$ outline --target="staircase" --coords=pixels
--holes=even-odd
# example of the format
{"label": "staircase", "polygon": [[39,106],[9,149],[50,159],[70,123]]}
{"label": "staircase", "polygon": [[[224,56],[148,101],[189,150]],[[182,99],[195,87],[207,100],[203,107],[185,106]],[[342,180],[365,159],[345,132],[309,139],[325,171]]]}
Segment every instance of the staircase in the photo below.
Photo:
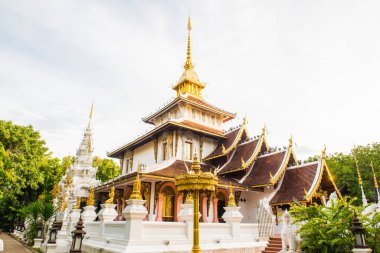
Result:
{"label": "staircase", "polygon": [[279,237],[270,237],[269,240],[268,244],[265,249],[262,253],[277,253],[282,250],[282,245],[281,238]]}

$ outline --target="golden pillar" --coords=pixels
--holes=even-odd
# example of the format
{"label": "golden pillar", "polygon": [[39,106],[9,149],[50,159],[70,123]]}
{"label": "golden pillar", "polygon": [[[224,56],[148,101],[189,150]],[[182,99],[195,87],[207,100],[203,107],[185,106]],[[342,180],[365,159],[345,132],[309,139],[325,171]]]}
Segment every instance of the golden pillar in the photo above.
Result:
{"label": "golden pillar", "polygon": [[208,172],[203,173],[196,154],[195,153],[194,158],[190,172],[186,174],[180,175],[175,178],[175,184],[179,192],[186,192],[189,194],[193,194],[194,204],[193,219],[193,243],[192,252],[197,253],[201,252],[200,245],[199,230],[200,232],[199,223],[199,195],[200,191],[205,193],[210,192],[215,192],[218,181],[217,176],[212,173]]}
{"label": "golden pillar", "polygon": [[193,225],[193,243],[192,252],[194,253],[201,252],[200,248],[199,237],[199,190],[195,190],[194,193],[194,207],[193,218],[194,216]]}

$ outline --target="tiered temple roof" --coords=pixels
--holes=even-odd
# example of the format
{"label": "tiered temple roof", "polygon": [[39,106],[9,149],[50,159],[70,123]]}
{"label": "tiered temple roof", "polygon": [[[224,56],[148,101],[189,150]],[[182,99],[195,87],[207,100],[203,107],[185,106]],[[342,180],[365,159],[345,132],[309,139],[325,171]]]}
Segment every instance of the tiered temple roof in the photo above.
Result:
{"label": "tiered temple roof", "polygon": [[[187,56],[184,71],[179,80],[173,87],[177,94],[176,98],[159,110],[143,119],[146,123],[154,124],[155,128],[131,142],[116,149],[108,154],[110,157],[121,158],[126,151],[135,149],[156,138],[166,130],[175,130],[180,129],[189,130],[195,134],[201,139],[205,136],[211,138],[213,150],[201,158],[201,170],[210,171],[218,174],[219,180],[219,186],[225,186],[230,183],[236,188],[254,191],[261,190],[265,187],[273,186],[273,193],[270,197],[270,205],[279,205],[288,204],[296,200],[303,202],[308,202],[323,191],[330,193],[335,190],[340,194],[333,181],[323,155],[321,161],[297,165],[292,138],[290,138],[288,149],[277,151],[271,151],[266,140],[266,128],[264,127],[261,134],[254,138],[250,138],[247,131],[247,122],[244,117],[243,124],[226,132],[222,130],[222,123],[233,119],[237,114],[228,112],[210,104],[203,99],[201,93],[206,85],[200,81],[191,61],[191,49],[190,36],[191,24],[189,19],[188,26],[188,39]],[[188,161],[179,160],[179,156],[170,158],[170,160],[166,160],[141,172],[141,179],[152,180],[152,179],[173,181],[175,176],[188,172],[192,164]],[[131,181],[136,175],[136,171],[129,172],[100,187],[107,187],[107,184],[111,183],[116,185]],[[214,120],[218,119],[218,124],[211,124],[205,120],[201,121],[194,116],[196,110],[202,113],[201,115],[209,114]],[[204,145],[199,143],[200,149]]]}

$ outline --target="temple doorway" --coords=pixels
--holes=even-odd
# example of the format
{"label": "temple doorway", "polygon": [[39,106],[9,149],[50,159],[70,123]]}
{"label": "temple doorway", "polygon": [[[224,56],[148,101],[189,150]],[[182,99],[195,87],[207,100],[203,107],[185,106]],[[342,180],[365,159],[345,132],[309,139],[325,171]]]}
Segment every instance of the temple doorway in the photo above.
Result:
{"label": "temple doorway", "polygon": [[217,194],[218,203],[217,201],[217,208],[218,222],[220,223],[224,223],[224,219],[223,221],[222,216],[223,215],[225,211],[224,208],[226,206],[225,197],[223,193],[219,192]]}
{"label": "temple doorway", "polygon": [[168,186],[167,186],[163,189],[163,193],[162,212],[162,221],[174,221],[175,203],[175,193],[172,187]]}

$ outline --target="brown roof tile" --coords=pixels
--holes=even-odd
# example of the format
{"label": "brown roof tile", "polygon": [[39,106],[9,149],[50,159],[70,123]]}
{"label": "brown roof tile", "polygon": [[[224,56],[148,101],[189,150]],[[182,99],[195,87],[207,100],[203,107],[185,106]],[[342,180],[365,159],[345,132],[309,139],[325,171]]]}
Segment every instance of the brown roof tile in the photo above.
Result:
{"label": "brown roof tile", "polygon": [[271,200],[270,203],[272,205],[286,203],[291,203],[296,199],[299,201],[305,201],[305,194],[304,189],[309,190],[316,176],[317,169],[320,163],[309,163],[293,167],[288,168],[285,172],[284,178],[280,187],[277,192]]}
{"label": "brown roof tile", "polygon": [[224,173],[234,171],[242,167],[242,159],[246,162],[252,155],[254,152],[256,148],[259,141],[258,139],[254,139],[256,140],[249,141],[245,143],[238,145],[235,152],[234,152],[232,157],[228,163],[224,166],[220,172],[220,173]]}
{"label": "brown roof tile", "polygon": [[227,149],[232,145],[237,137],[242,126],[239,126],[239,127],[230,132],[229,132],[225,134],[226,139],[218,143],[217,147],[205,158],[203,159],[209,159],[213,157],[223,155],[222,150],[222,145]]}
{"label": "brown roof tile", "polygon": [[[149,175],[166,177],[173,178],[178,175],[187,173],[186,164],[189,170],[190,168],[191,170],[191,162],[180,160],[178,160],[174,162],[174,163],[167,167],[157,171],[142,174],[142,178],[145,175]],[[242,187],[247,188],[235,180],[220,176],[218,176],[218,183],[222,185],[228,185],[231,183],[235,187]],[[204,172],[209,172],[214,170],[210,165],[202,164],[201,165],[201,170]]]}
{"label": "brown roof tile", "polygon": [[270,178],[270,174],[275,175],[279,169],[285,157],[286,151],[282,151],[274,153],[271,154],[267,154],[263,156],[259,156],[251,168],[249,174],[246,178],[244,182],[245,185],[250,186],[269,184]]}

